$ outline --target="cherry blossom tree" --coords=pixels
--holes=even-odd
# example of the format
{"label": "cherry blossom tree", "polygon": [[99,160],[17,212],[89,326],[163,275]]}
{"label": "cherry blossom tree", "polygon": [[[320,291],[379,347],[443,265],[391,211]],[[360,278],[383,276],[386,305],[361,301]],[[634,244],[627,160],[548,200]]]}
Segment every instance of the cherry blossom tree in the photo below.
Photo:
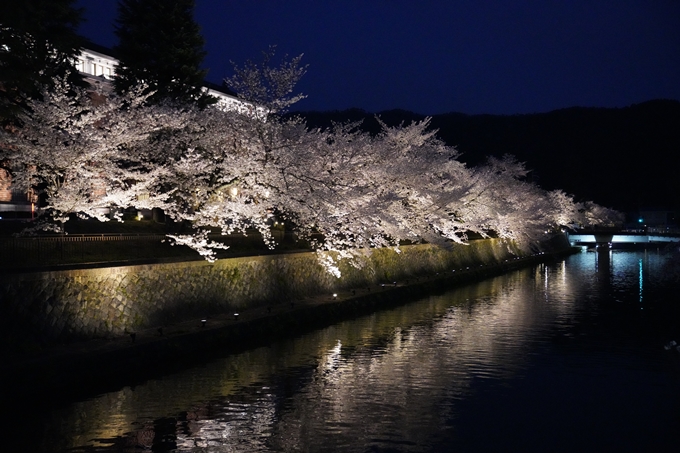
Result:
{"label": "cherry blossom tree", "polygon": [[275,247],[270,224],[275,220],[285,221],[288,228],[311,243],[324,267],[339,276],[338,260],[346,259],[361,266],[361,257],[378,247],[397,247],[404,242],[426,242],[446,247],[456,243],[467,243],[469,233],[511,239],[529,248],[546,238],[546,231],[566,225],[616,222],[616,213],[591,203],[579,204],[562,191],[546,192],[526,179],[526,167],[512,157],[489,158],[486,164],[472,169],[459,161],[457,149],[445,145],[430,128],[429,120],[391,127],[381,122],[381,131],[375,135],[360,131],[358,124],[337,124],[325,130],[308,128],[302,120],[280,115],[302,96],[294,92],[295,83],[306,72],[298,57],[272,68],[273,52],[265,53],[263,63],[249,63],[237,69],[227,84],[238,93],[244,104],[233,110],[214,105],[204,109],[147,104],[143,87],[122,96],[57,89],[32,104],[20,130],[4,134],[1,161],[11,162],[14,180],[21,186],[38,189],[43,195],[47,217],[59,227],[71,213],[106,220],[105,210],[113,207],[162,208],[171,219],[192,224],[194,233],[170,236],[175,243],[191,246],[210,261],[223,245],[208,234],[258,231],[268,246]]}
{"label": "cherry blossom tree", "polygon": [[61,80],[52,90],[43,93],[43,100],[30,102],[28,112],[20,116],[21,126],[3,134],[2,159],[9,163],[14,186],[36,191],[42,203],[39,227],[60,231],[71,213],[106,221],[108,209],[132,207],[147,208],[162,204],[166,195],[150,193],[156,179],[166,171],[164,166],[149,167],[139,160],[133,151],[137,143],[147,141],[150,133],[176,125],[184,120],[177,112],[159,107],[149,107],[144,104],[146,96],[136,91],[123,96],[74,89]]}
{"label": "cherry blossom tree", "polygon": [[[317,250],[342,252],[399,244],[401,240],[464,241],[464,228],[451,217],[468,173],[460,162],[454,149],[445,146],[427,129],[428,121],[397,128],[385,128],[376,138],[359,131],[352,125],[338,125],[329,131],[309,130],[297,119],[282,120],[271,114],[266,118],[209,108],[196,114],[190,147],[171,165],[176,189],[172,195],[176,201],[168,213],[174,219],[189,220],[198,228],[218,228],[225,234],[255,228],[272,247],[268,221],[274,213],[286,220],[299,236],[311,240]],[[206,236],[201,232],[196,238],[196,248],[206,247]],[[177,237],[182,243],[192,245],[189,237]]]}
{"label": "cherry blossom tree", "polygon": [[620,226],[623,222],[623,214],[615,210],[601,206],[591,201],[586,201],[586,202],[579,204],[579,211],[582,215],[581,219],[581,224],[585,226],[594,226],[615,227]]}
{"label": "cherry blossom tree", "polygon": [[[550,195],[524,179],[526,172],[523,164],[508,156],[502,159],[491,158],[486,165],[471,169],[460,163],[456,149],[443,144],[429,128],[429,120],[391,128],[382,123],[382,131],[374,136],[359,130],[356,124],[338,124],[328,130],[309,130],[300,119],[286,119],[278,115],[303,96],[292,93],[295,83],[305,70],[298,67],[299,58],[278,68],[266,66],[273,56],[268,53],[263,64],[249,63],[238,69],[228,84],[256,108],[236,110],[207,109],[193,113],[178,141],[174,135],[161,146],[166,156],[174,156],[166,163],[169,171],[164,187],[173,188],[167,214],[177,220],[189,221],[197,230],[195,234],[172,236],[177,242],[191,246],[209,259],[213,258],[212,250],[221,246],[209,240],[207,232],[216,228],[224,235],[256,229],[270,247],[276,246],[270,233],[270,223],[275,214],[301,237],[310,241],[329,270],[337,272],[337,259],[353,258],[373,248],[398,245],[404,241],[416,242],[425,241],[443,246],[466,242],[468,231],[487,236],[491,234],[529,244],[543,239],[546,230],[563,221],[560,216],[573,216],[575,205],[567,196]],[[159,142],[147,142],[152,154]]]}
{"label": "cherry blossom tree", "polygon": [[511,239],[521,243],[533,243],[540,239],[550,223],[553,213],[545,193],[541,189],[525,180],[527,172],[523,163],[517,162],[513,156],[505,156],[501,159],[490,157],[486,164],[472,170],[472,183],[463,198],[463,207],[458,214],[466,222],[469,230],[484,236],[491,233],[503,238]]}
{"label": "cherry blossom tree", "polygon": [[574,201],[574,197],[561,190],[554,190],[548,193],[548,199],[552,206],[552,210],[554,214],[552,220],[554,228],[565,227],[572,227],[578,225],[581,221],[582,216],[579,211],[580,205]]}

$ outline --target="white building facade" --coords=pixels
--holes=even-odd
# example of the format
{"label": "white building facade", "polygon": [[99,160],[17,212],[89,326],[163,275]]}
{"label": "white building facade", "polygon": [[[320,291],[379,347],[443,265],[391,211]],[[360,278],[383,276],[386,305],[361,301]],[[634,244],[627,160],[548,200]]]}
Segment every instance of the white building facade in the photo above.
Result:
{"label": "white building facade", "polygon": [[[83,48],[75,63],[75,68],[87,78],[90,82],[113,81],[119,61],[115,58],[99,51]],[[204,86],[203,91],[218,99],[216,104],[218,108],[237,111],[244,113],[252,111],[252,106],[240,100],[235,96]]]}

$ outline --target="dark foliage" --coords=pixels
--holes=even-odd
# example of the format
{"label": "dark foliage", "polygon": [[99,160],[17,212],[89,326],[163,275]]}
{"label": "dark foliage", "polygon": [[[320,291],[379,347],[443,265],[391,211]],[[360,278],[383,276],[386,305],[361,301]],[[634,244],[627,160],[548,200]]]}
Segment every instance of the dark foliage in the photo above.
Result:
{"label": "dark foliage", "polygon": [[26,99],[38,97],[43,87],[53,86],[55,77],[67,77],[74,84],[83,85],[84,83],[78,72],[74,70],[73,62],[80,51],[83,41],[75,32],[81,20],[81,10],[73,7],[74,0],[26,0],[18,2],[4,2],[0,19],[0,93],[0,119],[12,118],[25,104]]}
{"label": "dark foliage", "polygon": [[156,92],[151,99],[152,103],[168,100],[182,104],[195,103],[202,107],[213,103],[217,100],[203,93],[201,89],[207,70],[200,69],[200,65],[206,53],[203,49],[204,41],[200,33],[200,29],[193,17],[195,0],[120,0],[116,31],[119,41],[114,50],[120,61],[115,80],[115,85],[118,92],[124,92],[144,81],[149,85],[149,89]]}

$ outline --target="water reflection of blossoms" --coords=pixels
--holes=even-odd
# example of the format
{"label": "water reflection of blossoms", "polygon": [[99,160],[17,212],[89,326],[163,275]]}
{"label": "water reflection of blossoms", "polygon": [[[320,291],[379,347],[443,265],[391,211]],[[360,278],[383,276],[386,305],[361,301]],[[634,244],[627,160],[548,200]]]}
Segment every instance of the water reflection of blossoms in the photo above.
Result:
{"label": "water reflection of blossoms", "polygon": [[384,449],[394,445],[413,445],[412,451],[427,450],[450,419],[459,416],[459,402],[467,398],[476,379],[504,380],[521,374],[528,358],[525,352],[540,330],[542,319],[555,319],[556,336],[574,325],[559,320],[573,318],[582,281],[562,264],[555,266],[544,265],[464,287],[454,292],[337,325],[279,344],[220,359],[200,367],[79,403],[65,418],[81,433],[70,446],[91,445],[94,438],[102,450],[129,451],[149,450],[160,451],[360,451],[368,445]]}

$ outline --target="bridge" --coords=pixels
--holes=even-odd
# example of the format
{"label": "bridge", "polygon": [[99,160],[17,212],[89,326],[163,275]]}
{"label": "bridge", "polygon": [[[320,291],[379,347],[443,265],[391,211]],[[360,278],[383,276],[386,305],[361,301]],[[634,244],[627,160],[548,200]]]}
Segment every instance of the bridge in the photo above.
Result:
{"label": "bridge", "polygon": [[568,241],[573,245],[600,246],[608,246],[612,248],[617,246],[624,247],[636,246],[641,248],[670,243],[680,243],[680,232],[655,232],[640,230],[635,231],[627,230],[608,231],[585,230],[581,230],[575,233],[567,233]]}

